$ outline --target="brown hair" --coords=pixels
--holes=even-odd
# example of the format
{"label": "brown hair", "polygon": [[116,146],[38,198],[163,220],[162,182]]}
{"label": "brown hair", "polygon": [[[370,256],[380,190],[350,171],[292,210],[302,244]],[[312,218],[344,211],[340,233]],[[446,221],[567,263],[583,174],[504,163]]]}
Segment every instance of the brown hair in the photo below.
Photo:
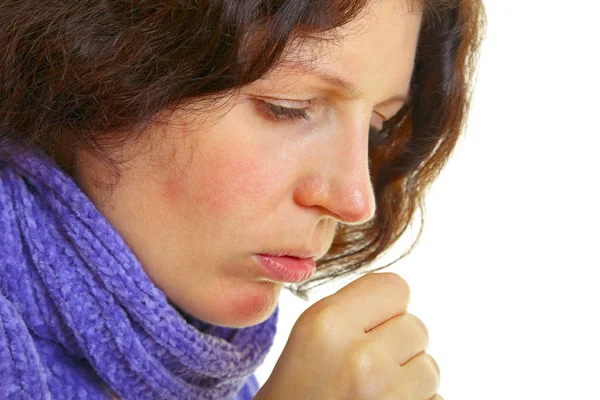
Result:
{"label": "brown hair", "polygon": [[[366,7],[367,0],[251,0],[202,0],[192,6],[190,2],[134,0],[56,2],[41,6],[37,0],[0,1],[0,42],[2,46],[0,57],[0,158],[4,143],[11,142],[23,147],[38,146],[57,161],[68,173],[72,173],[70,156],[76,147],[82,147],[114,166],[115,176],[119,172],[109,150],[141,138],[164,110],[176,110],[193,101],[214,104],[215,97],[226,97],[263,76],[276,66],[291,43],[303,39],[326,40],[323,34],[354,19]],[[423,227],[423,198],[427,189],[447,161],[466,122],[476,61],[486,22],[482,0],[412,0],[424,10],[410,90],[410,102],[386,125],[382,136],[371,139],[369,152],[376,203],[376,215],[363,225],[340,225],[329,253],[317,262],[317,271],[309,281],[285,287],[305,300],[310,289],[336,277],[344,276],[369,264],[390,247],[404,234],[417,210],[421,211],[420,233]]]}

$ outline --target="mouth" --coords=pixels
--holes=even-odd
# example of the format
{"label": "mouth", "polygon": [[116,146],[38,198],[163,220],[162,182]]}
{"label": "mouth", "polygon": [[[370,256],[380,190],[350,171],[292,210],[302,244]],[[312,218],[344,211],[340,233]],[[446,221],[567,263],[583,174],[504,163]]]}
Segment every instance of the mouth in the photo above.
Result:
{"label": "mouth", "polygon": [[275,257],[288,257],[308,259],[311,258],[315,259],[317,252],[305,249],[282,249],[284,250],[271,251],[267,253],[259,253],[266,256]]}
{"label": "mouth", "polygon": [[[281,282],[296,283],[308,280],[313,274],[316,268],[314,257],[301,257],[290,255],[257,254],[256,257],[258,263],[262,266],[264,271],[268,276],[270,280]],[[299,252],[295,252],[297,255]]]}

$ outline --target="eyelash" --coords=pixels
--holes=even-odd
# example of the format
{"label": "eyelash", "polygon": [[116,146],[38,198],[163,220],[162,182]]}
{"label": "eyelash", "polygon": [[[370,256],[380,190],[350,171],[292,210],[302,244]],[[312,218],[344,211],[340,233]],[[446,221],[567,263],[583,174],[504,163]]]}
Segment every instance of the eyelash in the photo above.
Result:
{"label": "eyelash", "polygon": [[310,120],[310,118],[307,113],[305,108],[290,108],[277,105],[267,102],[261,100],[260,104],[264,105],[268,114],[272,119],[276,121],[287,120],[297,120],[301,119]]}
{"label": "eyelash", "polygon": [[[290,108],[277,105],[264,101],[258,101],[264,111],[266,110],[267,118],[276,122],[285,121],[291,121],[303,119],[306,120],[311,120],[307,113],[305,108]],[[370,126],[369,131],[369,135],[381,135],[385,131],[385,127],[381,130],[377,130],[377,128],[373,126]]]}

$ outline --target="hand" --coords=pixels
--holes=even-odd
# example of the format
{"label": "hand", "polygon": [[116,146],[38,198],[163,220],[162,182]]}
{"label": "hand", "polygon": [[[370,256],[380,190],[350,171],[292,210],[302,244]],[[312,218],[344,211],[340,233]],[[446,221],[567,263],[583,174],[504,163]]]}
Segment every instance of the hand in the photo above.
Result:
{"label": "hand", "polygon": [[439,387],[440,375],[436,362],[426,352],[429,338],[427,329],[419,319],[406,311],[410,295],[408,284],[398,275],[393,273],[369,273],[344,287],[332,295],[322,299],[304,311],[294,325],[287,343],[270,376],[254,399],[285,400],[443,400],[436,393]]}

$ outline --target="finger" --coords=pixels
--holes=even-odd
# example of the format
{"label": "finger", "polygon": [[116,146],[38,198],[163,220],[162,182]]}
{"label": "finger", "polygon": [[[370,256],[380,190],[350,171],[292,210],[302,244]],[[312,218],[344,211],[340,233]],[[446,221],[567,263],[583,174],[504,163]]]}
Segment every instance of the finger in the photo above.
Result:
{"label": "finger", "polygon": [[429,399],[437,393],[440,383],[440,373],[436,362],[428,353],[421,353],[410,360],[400,367],[402,376],[400,388],[406,398]]}
{"label": "finger", "polygon": [[335,293],[321,300],[325,304],[332,303],[335,308],[337,304],[343,311],[351,310],[358,334],[367,332],[393,317],[405,313],[409,302],[410,294],[409,286],[403,278],[394,273],[387,272],[385,273],[369,273],[355,280],[340,289]]}
{"label": "finger", "polygon": [[405,313],[389,320],[375,328],[367,333],[369,340],[373,340],[380,346],[385,349],[389,349],[389,353],[391,353],[399,365],[403,365],[417,355],[425,351],[429,344],[429,335],[427,329],[420,319],[409,313]]}
{"label": "finger", "polygon": [[434,395],[431,399],[428,400],[444,400],[443,397],[438,394]]}

